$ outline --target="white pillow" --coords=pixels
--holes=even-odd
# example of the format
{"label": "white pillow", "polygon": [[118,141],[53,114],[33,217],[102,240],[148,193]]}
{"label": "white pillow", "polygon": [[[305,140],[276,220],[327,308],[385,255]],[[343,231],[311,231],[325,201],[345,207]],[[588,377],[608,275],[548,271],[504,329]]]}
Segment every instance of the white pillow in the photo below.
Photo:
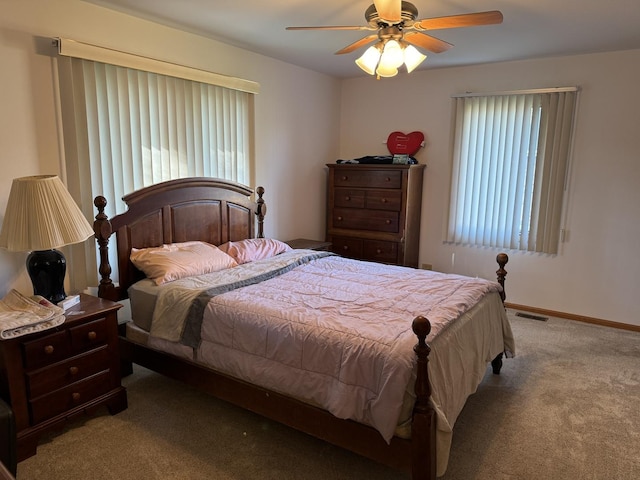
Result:
{"label": "white pillow", "polygon": [[158,285],[185,277],[209,273],[239,265],[233,258],[215,246],[205,242],[195,241],[167,244],[157,247],[138,249],[132,248],[130,258],[133,264]]}

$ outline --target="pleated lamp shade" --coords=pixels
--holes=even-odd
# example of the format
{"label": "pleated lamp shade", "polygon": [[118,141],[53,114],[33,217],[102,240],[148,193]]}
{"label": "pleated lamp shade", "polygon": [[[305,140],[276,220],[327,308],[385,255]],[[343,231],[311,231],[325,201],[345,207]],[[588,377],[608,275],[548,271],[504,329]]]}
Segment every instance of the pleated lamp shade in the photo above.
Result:
{"label": "pleated lamp shade", "polygon": [[12,251],[32,251],[53,249],[84,241],[94,233],[90,225],[58,176],[50,175],[43,175],[17,178],[13,181],[0,236],[0,246]]}
{"label": "pleated lamp shade", "polygon": [[66,261],[63,254],[56,249],[63,246],[82,242],[95,233],[60,179],[54,175],[44,175],[18,178],[13,181],[0,235],[0,246],[12,251],[31,252],[27,259],[27,270],[32,281],[35,295],[41,295],[56,304],[65,298],[64,281],[66,270]]}

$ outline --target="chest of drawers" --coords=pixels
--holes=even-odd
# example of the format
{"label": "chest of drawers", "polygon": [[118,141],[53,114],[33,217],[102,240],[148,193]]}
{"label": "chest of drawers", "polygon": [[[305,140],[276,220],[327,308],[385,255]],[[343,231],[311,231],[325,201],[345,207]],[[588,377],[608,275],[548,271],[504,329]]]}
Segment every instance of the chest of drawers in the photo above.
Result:
{"label": "chest of drawers", "polygon": [[80,303],[66,311],[64,323],[55,328],[6,340],[0,341],[0,354],[1,394],[5,401],[10,404],[15,416],[18,446],[17,453],[19,461],[35,454],[39,438],[44,433],[63,424],[78,415],[90,412],[105,404],[113,415],[127,407],[126,391],[121,385],[117,323],[117,312],[121,305],[109,301],[82,294]]}
{"label": "chest of drawers", "polygon": [[331,242],[333,251],[346,257],[414,267],[418,266],[420,220],[422,196],[424,165],[376,165],[354,164],[329,164],[327,199],[327,241]]}

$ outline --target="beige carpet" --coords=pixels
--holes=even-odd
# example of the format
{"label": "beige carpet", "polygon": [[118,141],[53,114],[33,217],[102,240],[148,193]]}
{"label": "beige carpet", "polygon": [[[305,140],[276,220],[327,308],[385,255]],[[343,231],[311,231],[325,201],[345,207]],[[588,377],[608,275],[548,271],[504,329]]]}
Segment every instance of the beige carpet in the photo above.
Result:
{"label": "beige carpet", "polygon": [[[518,351],[516,358],[505,360],[502,376],[493,376],[489,371],[477,393],[470,398],[455,427],[450,464],[444,480],[559,479],[634,480],[640,478],[640,334],[556,319],[543,322],[511,316]],[[81,422],[41,442],[36,456],[18,464],[18,480],[157,479],[218,479],[222,480],[341,479],[407,479],[405,475],[219,401],[137,366],[133,375],[123,380],[129,395],[129,409],[113,417],[105,413]]]}

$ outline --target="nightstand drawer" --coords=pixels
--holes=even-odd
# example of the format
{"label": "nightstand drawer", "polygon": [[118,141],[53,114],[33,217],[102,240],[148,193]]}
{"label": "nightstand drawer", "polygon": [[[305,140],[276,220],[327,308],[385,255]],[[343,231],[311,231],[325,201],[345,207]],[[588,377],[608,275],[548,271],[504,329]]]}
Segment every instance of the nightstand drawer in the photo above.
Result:
{"label": "nightstand drawer", "polygon": [[74,352],[81,352],[95,347],[107,343],[108,325],[106,318],[101,318],[69,329],[71,340],[71,347]]}
{"label": "nightstand drawer", "polygon": [[27,341],[22,344],[25,369],[35,368],[51,364],[69,356],[69,345],[67,331],[62,331],[51,334],[33,341]]}
{"label": "nightstand drawer", "polygon": [[30,401],[32,421],[34,423],[39,423],[58,414],[79,406],[107,392],[112,388],[110,380],[111,374],[108,370],[99,373],[63,388],[57,390],[49,394],[35,398]]}
{"label": "nightstand drawer", "polygon": [[29,398],[35,398],[46,394],[109,368],[109,358],[108,347],[105,345],[98,349],[72,358],[51,366],[43,368],[27,373],[27,380],[28,394]]}

